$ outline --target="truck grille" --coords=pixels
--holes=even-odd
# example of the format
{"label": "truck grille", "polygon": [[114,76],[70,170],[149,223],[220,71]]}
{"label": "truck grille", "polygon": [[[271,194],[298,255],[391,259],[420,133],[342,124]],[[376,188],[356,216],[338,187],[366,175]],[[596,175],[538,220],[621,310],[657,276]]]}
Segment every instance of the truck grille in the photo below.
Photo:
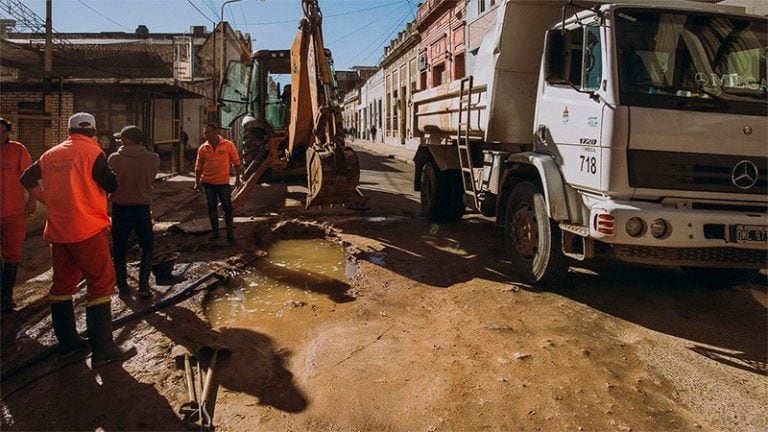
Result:
{"label": "truck grille", "polygon": [[[629,150],[628,155],[630,186],[638,188],[646,188],[746,194],[766,194],[768,190],[768,157],[719,155],[639,150]],[[735,165],[743,161],[750,161],[757,167],[756,182],[753,186],[743,189],[735,185],[732,176]]]}
{"label": "truck grille", "polygon": [[768,267],[768,251],[764,250],[728,248],[677,248],[655,247],[628,245],[615,245],[614,250],[616,257],[621,260],[635,263],[656,264],[663,263],[669,265],[682,265],[708,263],[714,267],[728,267],[738,263],[740,267],[763,268]]}

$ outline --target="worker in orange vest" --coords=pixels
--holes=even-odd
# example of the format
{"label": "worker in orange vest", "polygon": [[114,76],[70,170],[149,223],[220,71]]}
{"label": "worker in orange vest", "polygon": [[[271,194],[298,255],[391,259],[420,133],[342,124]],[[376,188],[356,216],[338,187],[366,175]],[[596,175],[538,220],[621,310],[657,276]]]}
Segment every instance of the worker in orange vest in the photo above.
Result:
{"label": "worker in orange vest", "polygon": [[2,258],[2,266],[0,270],[0,311],[4,314],[14,311],[13,292],[16,281],[17,270],[22,257],[22,245],[26,236],[26,216],[34,213],[36,206],[36,201],[30,193],[25,199],[25,190],[18,180],[24,170],[30,166],[31,158],[27,148],[20,142],[10,140],[9,134],[12,129],[12,123],[4,118],[0,118],[0,196],[0,246]]}
{"label": "worker in orange vest", "polygon": [[233,211],[231,197],[232,188],[229,183],[230,165],[234,167],[235,179],[235,187],[241,186],[240,160],[238,152],[234,143],[220,136],[218,126],[210,122],[204,128],[204,136],[207,140],[198,148],[195,170],[196,176],[194,190],[200,190],[202,184],[207,200],[207,208],[212,231],[211,240],[218,240],[219,234],[217,199],[221,202],[222,209],[224,209],[227,238],[228,243],[233,244],[235,240],[233,230]]}
{"label": "worker in orange vest", "polygon": [[81,112],[73,115],[68,119],[69,134],[68,139],[48,150],[23,173],[21,183],[47,207],[48,216],[43,236],[52,245],[53,283],[50,291],[51,313],[54,331],[59,343],[59,353],[66,354],[85,348],[86,342],[77,333],[72,299],[80,279],[84,276],[87,283],[86,321],[92,353],[92,366],[98,366],[136,354],[134,346],[117,346],[112,338],[111,297],[115,292],[115,273],[109,247],[109,234],[110,221],[107,210],[107,194],[116,190],[117,182],[115,174],[109,169],[106,156],[96,140],[96,120],[91,114]]}

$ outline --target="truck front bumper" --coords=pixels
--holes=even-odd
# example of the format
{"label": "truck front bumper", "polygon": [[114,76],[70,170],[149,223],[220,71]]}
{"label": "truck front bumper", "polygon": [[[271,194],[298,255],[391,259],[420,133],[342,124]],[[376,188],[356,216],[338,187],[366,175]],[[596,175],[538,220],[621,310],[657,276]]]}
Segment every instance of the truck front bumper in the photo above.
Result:
{"label": "truck front bumper", "polygon": [[590,210],[590,237],[613,246],[614,253],[621,260],[646,264],[744,268],[768,268],[768,214],[759,211],[731,210],[698,210],[691,202],[680,200],[657,203],[612,200],[600,197],[584,196],[585,202]]}

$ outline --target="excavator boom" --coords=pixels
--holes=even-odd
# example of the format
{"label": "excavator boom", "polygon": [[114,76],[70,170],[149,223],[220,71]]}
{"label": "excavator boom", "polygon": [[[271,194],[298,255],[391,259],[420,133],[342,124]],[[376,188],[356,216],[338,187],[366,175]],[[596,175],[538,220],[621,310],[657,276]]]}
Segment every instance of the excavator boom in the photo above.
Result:
{"label": "excavator boom", "polygon": [[[244,111],[249,113],[243,120],[244,130],[250,127],[261,130],[266,139],[267,154],[256,151],[247,154],[261,154],[250,161],[243,177],[245,183],[233,192],[233,207],[242,206],[249,192],[263,176],[273,178],[299,171],[306,174],[308,191],[305,207],[343,205],[352,208],[365,208],[365,200],[358,190],[360,171],[357,154],[345,145],[341,109],[329,51],[325,49],[322,31],[322,17],[317,0],[302,0],[303,16],[288,56],[286,51],[263,50],[257,51],[252,55],[252,68],[255,72],[249,82],[245,108],[232,108],[229,112],[240,116]],[[269,95],[269,81],[266,77],[269,72],[286,73],[290,70],[291,77],[290,91],[286,84],[283,100],[290,103],[290,113],[287,124],[272,120],[265,107],[273,102]],[[242,93],[233,90],[231,99],[242,98]],[[249,74],[240,72],[240,83]],[[244,150],[251,145],[244,141]]]}
{"label": "excavator boom", "polygon": [[306,157],[308,189],[306,207],[344,204],[359,200],[360,196],[356,189],[359,183],[360,168],[356,153],[345,146],[341,112],[329,57],[327,56],[322,33],[322,16],[317,0],[301,0],[304,14],[291,50],[291,75],[292,95],[288,150],[292,151],[297,145],[308,144]]}

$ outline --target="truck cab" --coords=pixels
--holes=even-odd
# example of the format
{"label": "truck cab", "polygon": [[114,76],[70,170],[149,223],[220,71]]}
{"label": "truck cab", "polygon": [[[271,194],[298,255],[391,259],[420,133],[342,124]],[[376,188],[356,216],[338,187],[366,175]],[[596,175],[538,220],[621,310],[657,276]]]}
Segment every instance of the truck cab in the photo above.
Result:
{"label": "truck cab", "polygon": [[[416,182],[434,188],[431,205],[442,204],[438,216],[450,215],[450,196],[461,196],[463,202],[505,226],[505,244],[514,272],[533,283],[542,283],[564,274],[569,259],[586,260],[603,253],[633,263],[678,266],[700,281],[728,284],[747,280],[768,261],[768,85],[766,78],[767,20],[744,14],[742,9],[708,3],[680,1],[628,2],[579,2],[587,7],[564,6],[557,15],[551,2],[506,1],[494,28],[483,40],[467,89],[452,82],[453,98],[439,98],[440,90],[416,99],[418,128],[426,133],[416,161],[441,182]],[[541,34],[538,54],[530,44],[518,47],[522,32]],[[449,106],[452,99],[455,108],[452,120],[437,105]],[[531,61],[539,65],[532,85]],[[457,126],[434,134],[445,123]]]}

